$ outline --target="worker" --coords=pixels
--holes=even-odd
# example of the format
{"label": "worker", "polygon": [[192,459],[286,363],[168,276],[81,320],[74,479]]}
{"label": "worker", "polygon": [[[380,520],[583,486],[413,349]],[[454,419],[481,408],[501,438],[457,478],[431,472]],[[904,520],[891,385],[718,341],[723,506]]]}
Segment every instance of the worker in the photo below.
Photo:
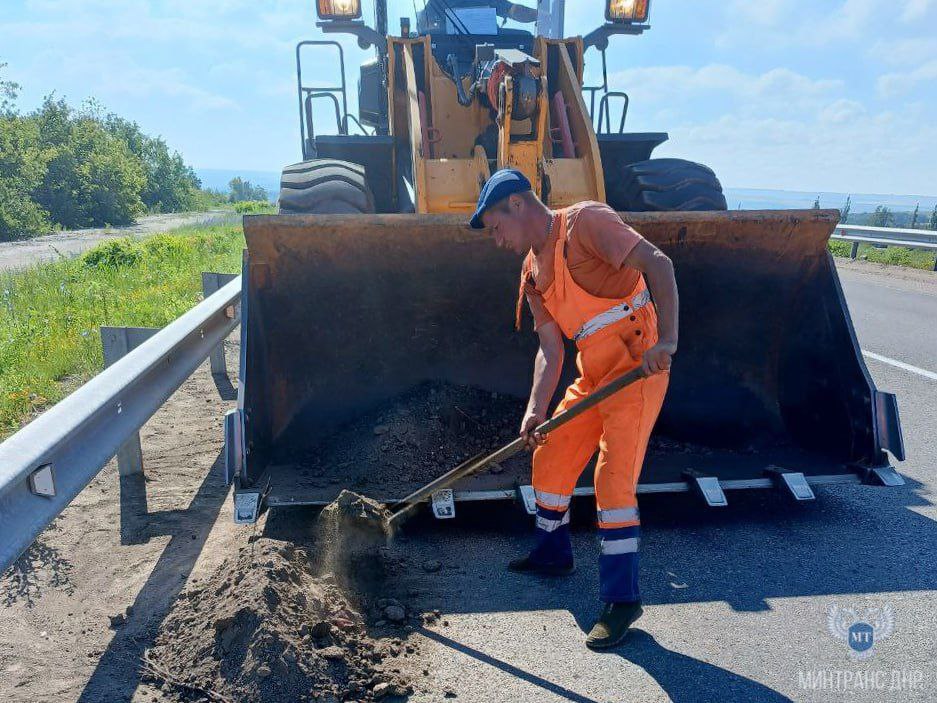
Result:
{"label": "worker", "polygon": [[[601,613],[587,638],[586,646],[600,650],[618,645],[642,611],[638,580],[639,519],[636,489],[650,434],[664,400],[678,337],[678,294],[671,260],[604,204],[586,201],[554,212],[532,192],[530,181],[518,170],[504,169],[493,174],[483,188],[470,226],[488,229],[498,246],[524,255],[517,309],[518,330],[524,297],[532,313],[539,343],[530,398],[519,432],[533,451],[532,482],[537,503],[536,544],[528,556],[509,563],[511,571],[548,576],[568,575],[575,569],[568,528],[571,497],[579,477],[597,448],[595,490],[601,546],[599,562]],[[578,376],[566,392],[555,412],[570,408],[604,384],[639,366],[646,376],[544,437],[534,429],[544,422],[564,364],[564,335],[576,343]]]}

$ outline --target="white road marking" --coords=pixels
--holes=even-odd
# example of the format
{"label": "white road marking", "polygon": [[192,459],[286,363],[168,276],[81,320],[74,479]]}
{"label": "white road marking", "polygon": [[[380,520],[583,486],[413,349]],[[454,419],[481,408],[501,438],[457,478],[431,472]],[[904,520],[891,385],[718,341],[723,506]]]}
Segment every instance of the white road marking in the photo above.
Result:
{"label": "white road marking", "polygon": [[862,350],[863,355],[869,358],[891,365],[909,372],[917,374],[931,380],[937,381],[937,373],[924,369],[896,360],[866,350]]}

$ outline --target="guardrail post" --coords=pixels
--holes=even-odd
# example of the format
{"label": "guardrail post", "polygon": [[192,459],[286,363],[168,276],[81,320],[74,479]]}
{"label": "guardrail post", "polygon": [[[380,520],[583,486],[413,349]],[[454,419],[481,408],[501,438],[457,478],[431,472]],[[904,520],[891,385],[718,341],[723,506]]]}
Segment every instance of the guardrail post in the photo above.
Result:
{"label": "guardrail post", "polygon": [[[152,328],[101,327],[101,336],[105,368],[109,367],[155,334],[160,330]],[[144,473],[139,432],[135,432],[120,448],[117,455],[119,475],[124,476]]]}
{"label": "guardrail post", "polygon": [[[202,272],[202,280],[203,294],[206,299],[232,280],[237,277],[237,274],[218,273],[210,272]],[[213,349],[210,355],[210,367],[212,375],[227,375],[226,361],[224,347],[224,340]]]}
{"label": "guardrail post", "polygon": [[854,261],[857,257],[859,246],[859,242],[853,240],[851,247],[851,252],[850,256]]}

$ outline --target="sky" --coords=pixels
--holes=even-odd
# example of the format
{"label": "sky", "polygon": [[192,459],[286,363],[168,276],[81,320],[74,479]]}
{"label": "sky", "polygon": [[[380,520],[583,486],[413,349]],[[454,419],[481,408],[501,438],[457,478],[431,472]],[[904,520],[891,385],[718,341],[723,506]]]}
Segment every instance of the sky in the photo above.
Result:
{"label": "sky", "polygon": [[[627,131],[667,131],[671,138],[654,155],[688,158],[711,165],[727,187],[937,195],[937,0],[652,0],[651,29],[640,37],[613,37],[608,55],[611,86],[630,95]],[[90,97],[163,138],[197,168],[273,171],[301,159],[293,50],[298,40],[319,38],[313,0],[4,0],[0,9],[0,62],[9,64],[1,75],[21,83],[20,109],[32,109],[50,92],[77,104]],[[584,34],[605,20],[603,0],[569,0],[566,34]],[[349,85],[355,93],[358,63],[372,55],[345,38]],[[323,77],[338,76],[337,63],[321,53],[309,71]],[[413,0],[391,0],[390,18],[413,14]],[[598,55],[589,53],[587,73],[595,76]],[[365,0],[365,17],[371,17],[371,0]]]}

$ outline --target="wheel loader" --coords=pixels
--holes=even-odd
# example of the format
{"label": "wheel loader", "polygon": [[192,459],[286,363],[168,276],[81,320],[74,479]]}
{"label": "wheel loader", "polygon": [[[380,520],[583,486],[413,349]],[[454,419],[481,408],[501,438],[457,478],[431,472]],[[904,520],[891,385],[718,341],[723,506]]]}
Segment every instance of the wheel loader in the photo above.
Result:
{"label": "wheel loader", "polygon": [[[895,396],[877,390],[865,366],[827,243],[840,217],[836,210],[730,211],[713,170],[688,160],[650,157],[668,134],[625,132],[628,95],[608,89],[606,53],[613,37],[639,35],[649,29],[649,0],[608,0],[604,21],[586,36],[564,37],[564,1],[540,0],[536,8],[504,0],[430,0],[394,34],[388,31],[387,0],[376,0],[374,23],[364,22],[359,0],[317,0],[318,26],[324,34],[349,33],[376,56],[360,66],[357,117],[349,112],[343,46],[334,40],[303,41],[295,49],[302,161],[283,169],[278,215],[245,217],[240,404],[226,420],[228,478],[236,483],[235,519],[251,523],[265,506],[327,504],[346,485],[321,479],[322,465],[308,460],[345,426],[430,381],[521,399],[529,392],[537,336],[513,326],[521,262],[466,225],[482,186],[493,171],[508,166],[523,170],[544,202],[557,209],[584,200],[604,201],[673,260],[681,296],[681,345],[673,363],[670,388],[637,492],[693,492],[709,506],[725,505],[730,490],[772,488],[796,500],[812,500],[815,485],[854,482],[892,486],[903,482],[889,458],[905,459]],[[515,499],[532,511],[529,468],[470,477],[430,501],[437,517],[452,517],[459,501]],[[402,478],[370,489],[370,497],[392,503],[420,487]],[[331,74],[320,59],[309,82],[308,52],[328,50],[339,60]],[[586,60],[597,62],[602,84],[584,85]],[[323,106],[335,120],[334,135],[317,132]],[[591,495],[591,474],[587,469],[575,494]]]}

